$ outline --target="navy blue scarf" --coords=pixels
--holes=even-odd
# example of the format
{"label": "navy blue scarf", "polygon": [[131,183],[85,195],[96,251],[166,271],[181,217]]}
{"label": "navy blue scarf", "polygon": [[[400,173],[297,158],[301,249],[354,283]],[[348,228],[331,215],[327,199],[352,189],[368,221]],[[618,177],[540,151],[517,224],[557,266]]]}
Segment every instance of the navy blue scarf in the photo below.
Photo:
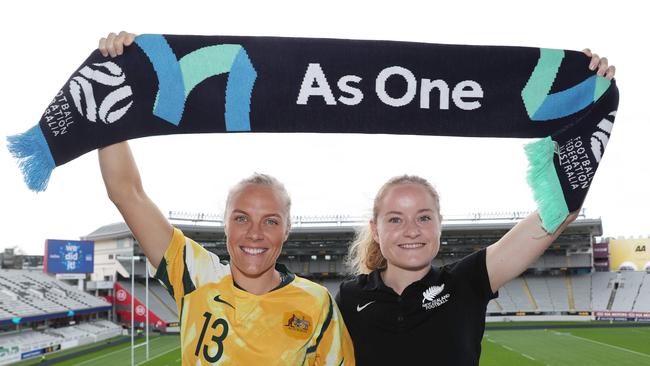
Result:
{"label": "navy blue scarf", "polygon": [[121,141],[147,136],[183,133],[260,132],[377,133],[485,137],[541,138],[525,147],[530,162],[529,179],[546,231],[553,231],[569,213],[581,207],[610,135],[618,103],[618,91],[614,83],[588,70],[589,58],[576,51],[517,47],[448,45],[379,41],[283,38],[157,35],[140,35],[122,56],[112,59],[102,57],[98,51],[93,52],[74,73],[48,106],[38,124],[23,134],[9,137],[9,149],[19,161],[29,188],[38,191],[44,190],[53,169],[89,151]]}

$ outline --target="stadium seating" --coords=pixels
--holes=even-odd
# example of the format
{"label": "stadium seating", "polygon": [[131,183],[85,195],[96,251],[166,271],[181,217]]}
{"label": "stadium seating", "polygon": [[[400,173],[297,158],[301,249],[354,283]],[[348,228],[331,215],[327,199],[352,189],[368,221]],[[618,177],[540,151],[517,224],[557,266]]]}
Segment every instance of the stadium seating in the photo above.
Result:
{"label": "stadium seating", "polygon": [[[528,291],[525,283],[521,277],[519,277],[509,282],[499,290],[499,296],[498,301],[503,307],[503,311],[507,312],[526,311],[536,311],[536,307],[530,300],[529,296],[527,295]],[[501,300],[502,296],[505,298],[503,302]]]}
{"label": "stadium seating", "polygon": [[567,277],[563,275],[558,275],[556,276],[550,276],[544,277],[545,282],[546,281],[550,296],[553,310],[556,311],[560,311],[568,309],[572,311],[575,310],[574,306],[572,307],[570,303],[570,299],[571,297],[569,292],[570,290]]}
{"label": "stadium seating", "polygon": [[0,274],[0,320],[16,317],[24,317],[78,310],[109,306],[111,305],[104,300],[93,296],[41,272],[18,270],[2,270]]}
{"label": "stadium seating", "polygon": [[645,274],[641,285],[639,289],[638,295],[635,302],[632,310],[639,312],[650,312],[650,274]]}
{"label": "stadium seating", "polygon": [[178,316],[177,305],[173,298],[165,288],[156,281],[150,281],[149,284],[150,290],[154,296],[155,296],[166,305],[166,308],[170,309],[173,315],[177,318]]}
{"label": "stadium seating", "polygon": [[57,336],[63,339],[71,341],[75,341],[79,345],[87,344],[88,343],[92,343],[94,340],[91,333],[78,328],[78,326],[68,326],[70,327],[53,328],[47,329],[44,333]]}
{"label": "stadium seating", "polygon": [[645,272],[621,272],[618,279],[618,286],[611,309],[613,311],[632,311],[633,306],[639,292],[639,288],[643,280],[644,276],[646,276]]}
{"label": "stadium seating", "polygon": [[17,346],[22,354],[34,350],[39,350],[47,347],[51,347],[62,350],[71,347],[92,343],[117,336],[122,333],[122,327],[107,320],[100,320],[71,326],[56,328],[47,328],[42,331],[38,331],[29,329],[5,334],[0,334],[0,345],[8,349]]}
{"label": "stadium seating", "polygon": [[591,274],[582,274],[578,275],[574,274],[569,277],[570,279],[573,296],[575,311],[592,311],[591,298],[591,293],[592,279]]}
{"label": "stadium seating", "polygon": [[607,308],[614,285],[614,281],[616,277],[616,273],[606,272],[596,272],[592,274],[592,310],[608,310]]}
{"label": "stadium seating", "polygon": [[105,320],[101,321],[98,321],[86,323],[82,323],[76,326],[76,329],[90,334],[95,342],[110,338],[116,336],[120,334],[122,329],[119,325],[113,323]]}
{"label": "stadium seating", "polygon": [[21,332],[6,334],[8,335],[0,335],[0,344],[7,348],[14,346],[19,346],[23,352],[31,350],[52,346],[60,343],[62,339],[60,336],[48,334],[31,330],[21,331]]}
{"label": "stadium seating", "polygon": [[70,306],[79,306],[83,308],[107,306],[109,304],[102,299],[101,299],[79,290],[75,287],[67,284],[54,278],[39,272],[28,272],[23,276],[27,279],[33,281],[37,286],[41,286],[45,289],[50,290],[46,292],[52,295],[51,300],[61,299]]}
{"label": "stadium seating", "polygon": [[536,312],[555,313],[589,311],[604,311],[645,312],[650,311],[650,275],[643,272],[623,272],[619,274],[611,272],[597,272],[592,273],[565,275],[536,275],[528,274],[520,277],[508,283],[499,290],[499,297],[489,302],[487,309],[488,313]]}
{"label": "stadium seating", "polygon": [[541,276],[525,276],[524,279],[537,305],[537,310],[543,312],[554,311],[554,308],[549,288],[548,283],[545,277]]}

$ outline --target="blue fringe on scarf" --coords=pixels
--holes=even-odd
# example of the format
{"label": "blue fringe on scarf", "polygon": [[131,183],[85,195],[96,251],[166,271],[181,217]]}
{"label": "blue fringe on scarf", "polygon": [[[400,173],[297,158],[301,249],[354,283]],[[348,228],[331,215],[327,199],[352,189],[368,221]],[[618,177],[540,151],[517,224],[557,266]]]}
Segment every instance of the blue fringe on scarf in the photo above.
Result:
{"label": "blue fringe on scarf", "polygon": [[39,125],[38,124],[23,133],[7,137],[8,143],[8,148],[13,157],[17,159],[19,167],[23,174],[26,183],[31,190],[36,191],[44,191],[47,187],[51,173],[55,167],[55,163],[47,143]]}

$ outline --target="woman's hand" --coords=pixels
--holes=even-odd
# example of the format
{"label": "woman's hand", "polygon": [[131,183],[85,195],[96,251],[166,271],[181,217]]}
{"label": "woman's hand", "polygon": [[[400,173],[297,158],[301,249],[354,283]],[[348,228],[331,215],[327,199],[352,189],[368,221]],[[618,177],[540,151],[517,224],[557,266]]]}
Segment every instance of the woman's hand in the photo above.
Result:
{"label": "woman's hand", "polygon": [[101,53],[105,57],[109,55],[114,58],[115,57],[123,54],[124,48],[126,46],[130,46],[135,39],[136,35],[132,33],[121,31],[118,35],[112,32],[106,37],[100,39],[98,48]]}
{"label": "woman's hand", "polygon": [[591,58],[589,69],[593,71],[597,69],[597,75],[606,77],[607,79],[612,80],[614,77],[616,69],[615,66],[608,66],[608,59],[605,57],[599,57],[598,54],[592,52],[589,48],[586,48],[582,51],[585,55]]}

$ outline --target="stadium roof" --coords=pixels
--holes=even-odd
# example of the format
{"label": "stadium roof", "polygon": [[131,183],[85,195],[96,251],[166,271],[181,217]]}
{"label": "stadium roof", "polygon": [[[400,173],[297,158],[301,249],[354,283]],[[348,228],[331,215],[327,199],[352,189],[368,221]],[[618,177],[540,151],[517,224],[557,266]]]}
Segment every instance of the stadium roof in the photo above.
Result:
{"label": "stadium roof", "polygon": [[117,239],[124,238],[133,236],[131,232],[127,225],[123,222],[120,222],[102,226],[89,234],[80,238],[83,240],[94,240],[113,239]]}
{"label": "stadium roof", "polygon": [[[443,221],[442,234],[451,234],[483,232],[505,232],[512,228],[520,219],[515,219],[498,221],[490,219],[458,220]],[[359,226],[364,225],[364,221],[332,221],[294,222],[291,232],[292,236],[298,234],[352,234]],[[173,225],[188,234],[209,236],[223,234],[224,229],[221,223],[214,222],[184,221],[172,221]],[[132,237],[131,231],[124,222],[120,222],[103,226],[80,239],[85,240],[105,240]],[[579,233],[588,233],[593,236],[602,236],[602,222],[600,218],[596,219],[579,218],[566,229],[564,234]]]}

